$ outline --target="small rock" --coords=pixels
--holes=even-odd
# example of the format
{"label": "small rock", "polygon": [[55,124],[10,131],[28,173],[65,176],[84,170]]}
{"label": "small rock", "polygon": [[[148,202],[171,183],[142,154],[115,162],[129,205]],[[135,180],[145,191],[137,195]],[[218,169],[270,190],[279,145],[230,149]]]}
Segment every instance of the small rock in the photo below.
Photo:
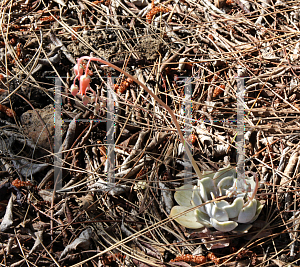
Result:
{"label": "small rock", "polygon": [[[48,129],[52,146],[54,141],[54,114],[55,110],[52,104],[51,104],[42,109],[36,109],[43,121],[44,121],[45,125],[42,122],[34,110],[30,110],[22,114],[20,119],[25,134],[34,141],[37,145],[49,150],[50,148],[48,137],[47,129]],[[46,124],[47,130],[45,127]]]}

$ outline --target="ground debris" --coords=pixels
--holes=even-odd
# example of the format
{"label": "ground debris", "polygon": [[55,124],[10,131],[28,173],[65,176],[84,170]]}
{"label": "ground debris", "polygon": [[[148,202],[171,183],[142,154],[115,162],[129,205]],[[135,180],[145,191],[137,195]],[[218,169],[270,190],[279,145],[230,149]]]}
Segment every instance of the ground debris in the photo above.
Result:
{"label": "ground debris", "polygon": [[[64,266],[95,265],[120,266],[211,266],[222,262],[223,266],[270,265],[299,265],[300,251],[298,242],[299,214],[299,182],[300,46],[299,41],[300,15],[298,1],[265,0],[257,1],[242,0],[118,1],[114,0],[84,1],[5,1],[1,7],[2,34],[0,44],[0,229],[2,265],[11,266],[30,265],[41,266]],[[246,172],[254,172],[259,179],[258,200],[265,205],[259,217],[247,233],[232,232],[225,234],[210,229],[188,230],[169,218],[169,213],[173,206],[174,192],[184,184],[189,191],[196,185],[201,171],[215,171],[230,164],[236,168],[239,161],[239,141],[243,148],[243,165]],[[99,58],[115,64],[119,70],[94,59]],[[241,139],[238,132],[240,125],[244,135]],[[80,84],[87,84],[85,93]],[[218,201],[217,196],[209,195],[213,200]],[[201,247],[201,253],[193,254]],[[238,116],[237,107],[242,109]],[[183,215],[181,220],[189,220]]]}

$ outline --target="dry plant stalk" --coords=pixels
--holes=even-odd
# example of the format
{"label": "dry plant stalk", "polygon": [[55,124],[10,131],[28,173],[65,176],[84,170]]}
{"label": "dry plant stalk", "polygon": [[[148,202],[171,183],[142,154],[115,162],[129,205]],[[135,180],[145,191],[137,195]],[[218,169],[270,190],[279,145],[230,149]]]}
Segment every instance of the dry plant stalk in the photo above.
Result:
{"label": "dry plant stalk", "polygon": [[[137,79],[125,71],[111,63],[102,59],[88,56],[84,56],[79,58],[74,68],[76,75],[76,77],[72,86],[71,89],[75,95],[78,93],[78,88],[75,84],[75,80],[78,79],[80,80],[80,94],[84,97],[86,93],[87,89],[92,90],[89,86],[90,82],[90,78],[85,74],[83,76],[83,71],[81,68],[83,60],[88,60],[88,63],[86,64],[85,73],[89,73],[88,72],[89,66],[91,61],[97,61],[105,65],[107,65],[122,73],[140,86],[152,97],[162,106],[168,111],[171,117],[179,135],[181,141],[184,146],[186,153],[199,179],[201,179],[202,175],[198,166],[196,163],[184,138],[179,124],[175,115],[171,108],[167,105],[142,83]],[[97,97],[95,101],[97,105]],[[83,104],[85,101],[83,97]],[[93,90],[92,91],[94,94]]]}

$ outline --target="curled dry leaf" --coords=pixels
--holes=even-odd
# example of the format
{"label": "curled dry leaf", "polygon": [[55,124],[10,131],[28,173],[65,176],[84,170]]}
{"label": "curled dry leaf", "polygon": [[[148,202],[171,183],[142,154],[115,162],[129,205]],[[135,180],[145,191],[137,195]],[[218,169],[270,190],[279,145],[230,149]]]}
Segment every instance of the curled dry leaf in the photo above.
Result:
{"label": "curled dry leaf", "polygon": [[8,243],[5,249],[7,254],[7,255],[11,254],[15,238],[14,237],[10,237],[8,241]]}
{"label": "curled dry leaf", "polygon": [[66,246],[66,247],[63,251],[60,257],[60,259],[66,256],[68,252],[71,252],[72,250],[76,250],[78,246],[79,247],[85,250],[87,250],[89,247],[91,242],[90,240],[92,236],[92,228],[89,227],[81,233],[79,237],[73,241],[70,245]]}
{"label": "curled dry leaf", "polygon": [[113,183],[111,183],[99,181],[90,186],[89,187],[91,191],[99,191],[106,192],[111,195],[114,196],[120,195],[130,190],[130,187],[125,185],[116,185]]}
{"label": "curled dry leaf", "polygon": [[37,250],[42,247],[43,237],[43,230],[41,230],[35,233],[35,238],[36,236],[35,242],[33,246],[28,255],[28,256]]}
{"label": "curled dry leaf", "polygon": [[60,39],[58,39],[54,32],[51,30],[49,34],[49,36],[54,45],[59,46],[57,47],[61,47],[61,51],[65,54],[66,58],[73,64],[76,64],[76,62],[72,55],[68,52],[68,50],[63,44]]}
{"label": "curled dry leaf", "polygon": [[3,218],[0,226],[0,230],[3,232],[9,229],[13,224],[13,201],[14,197],[12,194],[9,200],[8,205],[7,205],[5,214]]}
{"label": "curled dry leaf", "polygon": [[76,201],[78,204],[81,210],[87,210],[90,205],[90,210],[95,210],[96,208],[96,206],[95,205],[91,206],[91,205],[94,201],[94,199],[92,195],[90,194],[88,194],[86,195],[76,199]]}
{"label": "curled dry leaf", "polygon": [[[43,199],[45,201],[50,202],[52,201],[53,193],[54,192],[52,192],[45,190],[41,190],[40,189],[39,194]],[[54,194],[54,202],[56,202],[60,200],[61,200],[62,196],[61,195],[56,193],[57,194]]]}
{"label": "curled dry leaf", "polygon": [[53,216],[60,216],[64,215],[65,209],[66,202],[65,204],[65,202],[61,204],[59,209],[58,210]]}

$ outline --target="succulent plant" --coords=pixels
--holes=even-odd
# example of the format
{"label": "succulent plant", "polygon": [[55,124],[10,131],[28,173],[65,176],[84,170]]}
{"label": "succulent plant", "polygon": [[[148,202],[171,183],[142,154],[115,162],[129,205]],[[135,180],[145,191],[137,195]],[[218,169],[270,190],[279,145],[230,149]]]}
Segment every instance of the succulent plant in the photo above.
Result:
{"label": "succulent plant", "polygon": [[[176,201],[180,206],[173,206],[170,214],[178,223],[187,228],[196,229],[204,227],[212,227],[219,231],[226,232],[232,231],[241,232],[246,232],[252,227],[251,223],[257,219],[263,207],[263,206],[255,197],[258,185],[258,180],[254,181],[253,177],[249,178],[236,178],[237,174],[235,168],[229,166],[216,172],[205,172],[200,180],[199,178],[197,185],[190,184],[186,184],[177,189],[174,197]],[[177,216],[182,212],[183,216]]]}

